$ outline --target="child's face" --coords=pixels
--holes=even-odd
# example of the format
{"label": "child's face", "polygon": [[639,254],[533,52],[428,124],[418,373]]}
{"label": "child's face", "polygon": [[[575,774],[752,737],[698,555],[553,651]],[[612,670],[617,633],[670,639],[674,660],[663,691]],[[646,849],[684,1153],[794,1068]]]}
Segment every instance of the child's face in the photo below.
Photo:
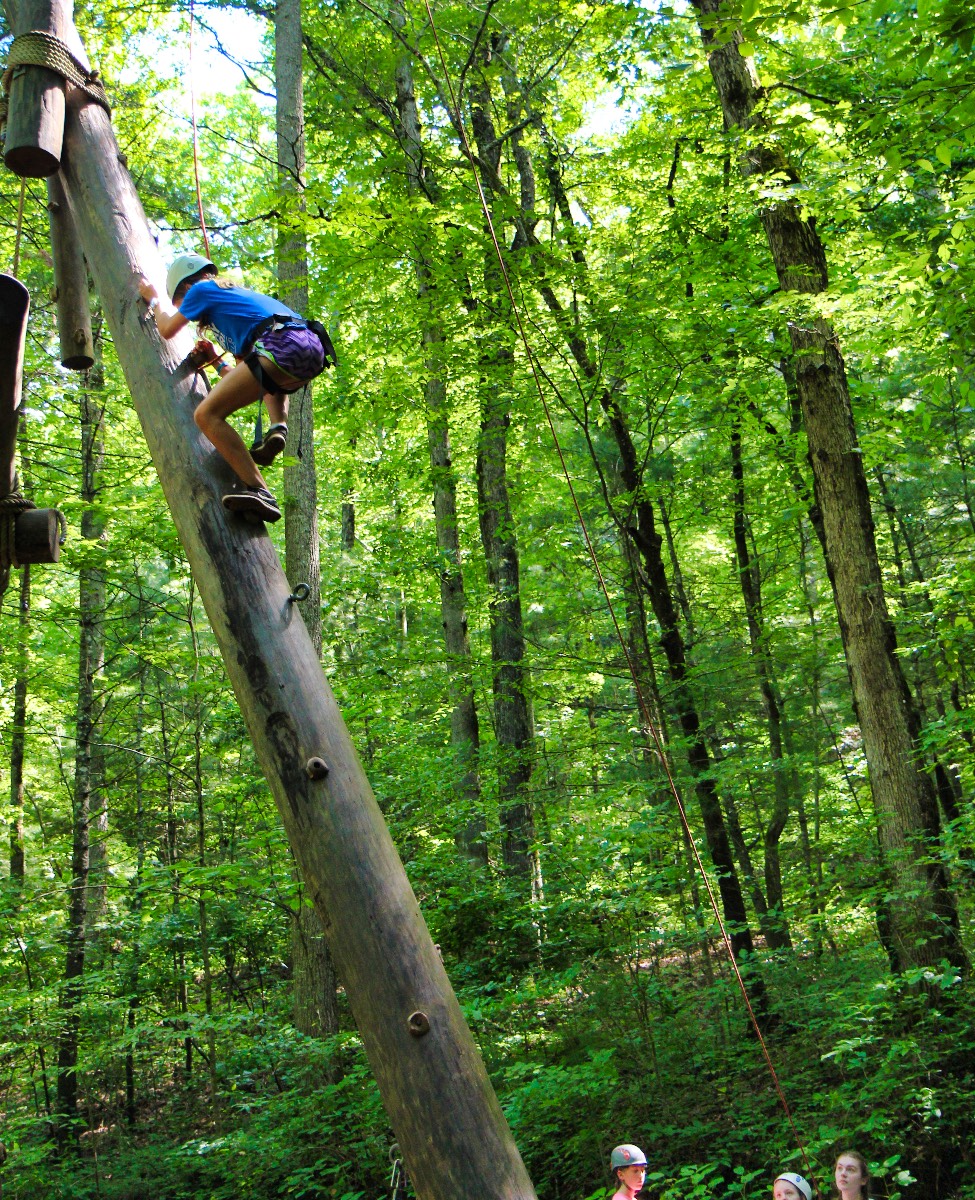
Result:
{"label": "child's face", "polygon": [[638,1191],[643,1185],[646,1174],[646,1166],[640,1165],[632,1165],[618,1169],[617,1174],[622,1184],[634,1191]]}
{"label": "child's face", "polygon": [[784,1180],[775,1180],[773,1191],[773,1200],[805,1200],[796,1187]]}

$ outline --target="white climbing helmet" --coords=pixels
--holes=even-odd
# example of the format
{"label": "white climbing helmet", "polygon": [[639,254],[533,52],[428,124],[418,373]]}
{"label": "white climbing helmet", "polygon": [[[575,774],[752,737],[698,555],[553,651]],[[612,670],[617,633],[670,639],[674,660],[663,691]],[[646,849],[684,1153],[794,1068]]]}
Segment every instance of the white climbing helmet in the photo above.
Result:
{"label": "white climbing helmet", "polygon": [[172,263],[167,274],[167,293],[171,299],[183,281],[207,267],[211,267],[216,270],[215,264],[203,256],[195,253],[189,253],[178,256]]}
{"label": "white climbing helmet", "polygon": [[632,1166],[647,1166],[647,1160],[643,1152],[636,1146],[632,1144],[623,1144],[613,1149],[611,1153],[611,1171]]}
{"label": "white climbing helmet", "polygon": [[807,1200],[812,1200],[812,1188],[808,1181],[803,1177],[796,1173],[783,1173],[776,1177],[773,1183],[783,1180],[793,1186]]}

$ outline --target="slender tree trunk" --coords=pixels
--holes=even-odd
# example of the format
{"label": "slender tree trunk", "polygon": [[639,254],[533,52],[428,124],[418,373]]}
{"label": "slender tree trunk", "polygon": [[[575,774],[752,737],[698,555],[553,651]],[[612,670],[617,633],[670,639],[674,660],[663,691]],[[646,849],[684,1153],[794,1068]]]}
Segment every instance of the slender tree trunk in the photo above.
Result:
{"label": "slender tree trunk", "polygon": [[[957,909],[939,853],[939,816],[935,792],[921,761],[917,744],[918,722],[897,654],[896,638],[884,594],[865,473],[857,440],[844,364],[835,330],[811,308],[790,320],[789,330],[796,361],[796,385],[805,423],[817,502],[823,521],[826,555],[877,814],[884,861],[891,876],[890,935],[901,963],[913,967],[934,966],[943,958],[962,968],[968,963],[959,935]],[[723,0],[694,0],[727,131],[741,130],[751,134],[750,147],[739,161],[743,177],[781,175],[794,182],[798,177],[777,146],[760,140],[764,120],[757,108],[765,94],[751,60],[739,53],[740,30],[719,44],[715,37],[716,23],[728,23]],[[805,216],[799,199],[764,202],[759,213],[783,292],[815,295],[827,289],[827,263],[814,218]]]}
{"label": "slender tree trunk", "polygon": [[[535,836],[530,784],[534,761],[534,738],[521,604],[518,546],[507,486],[507,437],[510,424],[509,399],[514,369],[514,348],[509,305],[500,268],[493,247],[486,250],[484,272],[485,299],[480,311],[479,356],[480,428],[476,465],[481,539],[486,560],[489,585],[495,732],[499,761],[499,804],[503,838],[502,853],[506,872],[530,880],[533,895],[540,890],[540,866],[533,844]],[[481,176],[489,206],[493,196],[491,180],[496,177],[501,154],[491,117],[491,93],[483,77],[472,93],[471,121],[480,156],[491,168]],[[503,225],[495,219],[496,230]]]}
{"label": "slender tree trunk", "polygon": [[[717,875],[722,908],[734,954],[742,960],[753,957],[753,942],[716,785],[710,777],[710,762],[697,709],[687,679],[686,651],[662,555],[662,536],[657,532],[653,506],[644,492],[641,462],[615,392],[603,382],[601,369],[593,359],[574,313],[567,310],[548,281],[532,226],[523,212],[517,234],[532,251],[532,262],[536,270],[535,283],[584,379],[592,384],[619,453],[616,468],[626,498],[622,516],[607,494],[607,500],[613,520],[637,546],[642,562],[640,577],[661,631],[661,640],[673,689],[673,701],[687,749],[688,760],[702,816],[709,853]],[[548,176],[556,208],[571,229],[571,211],[558,172],[550,169]],[[754,1006],[760,1020],[768,1016],[764,981],[751,964],[751,986]],[[573,263],[586,276],[586,260],[575,236],[571,236]],[[523,192],[532,188],[525,178],[526,164],[524,155],[518,162]],[[491,144],[490,135],[478,143],[482,162]],[[486,183],[497,176],[497,164],[489,159]]]}
{"label": "slender tree trunk", "polygon": [[97,494],[97,475],[101,459],[101,410],[89,387],[81,390],[82,498],[85,505],[80,529],[90,555],[94,549],[94,557],[82,565],[79,575],[79,614],[80,624],[73,808],[72,874],[66,935],[66,964],[60,1002],[61,1028],[58,1047],[58,1109],[61,1120],[59,1135],[63,1142],[71,1135],[78,1108],[78,1065],[81,1012],[90,913],[91,833],[92,818],[104,805],[99,719],[101,699],[98,690],[104,667],[104,623],[105,593],[104,574],[96,556],[103,526],[93,507]]}
{"label": "slender tree trunk", "polygon": [[104,703],[105,627],[106,590],[105,573],[102,565],[105,539],[103,517],[98,508],[104,452],[103,425],[105,406],[104,376],[101,366],[101,339],[96,337],[96,362],[80,392],[81,458],[81,499],[84,505],[81,520],[81,536],[84,542],[84,561],[80,570],[80,613],[83,651],[86,663],[85,708],[82,715],[80,693],[76,777],[88,791],[89,827],[89,871],[86,916],[89,939],[93,936],[93,925],[102,917],[106,905],[108,860],[106,843],[108,828],[107,790],[104,785],[104,752],[102,746],[102,719]]}
{"label": "slender tree trunk", "polygon": [[[10,828],[10,877],[17,886],[22,886],[25,878],[24,783],[27,713],[27,701],[29,686],[29,655],[31,600],[30,565],[23,565],[19,593],[17,639],[14,660],[14,691],[12,720],[10,732],[10,800],[12,813]],[[26,420],[21,416],[18,429],[23,495],[31,497],[31,462],[27,444]]]}
{"label": "slender tree trunk", "polygon": [[[480,734],[475,700],[454,470],[451,457],[444,329],[439,315],[434,266],[422,214],[418,216],[412,254],[417,287],[421,338],[424,349],[424,397],[438,558],[442,622],[444,633],[451,712],[451,740],[457,771],[456,797],[461,816],[456,835],[457,846],[476,867],[485,868],[489,860],[480,784],[479,759]],[[404,154],[408,195],[413,198],[426,197],[433,206],[439,201],[439,187],[425,159],[420,118],[415,94],[412,56],[405,52],[398,58],[395,76],[397,120],[396,133]],[[389,15],[395,28],[403,29],[406,18],[401,0],[394,0]]]}
{"label": "slender tree trunk", "polygon": [[10,731],[10,800],[12,813],[10,825],[10,878],[18,886],[23,886],[25,874],[24,787],[24,770],[26,737],[31,589],[30,584],[30,567],[26,564],[22,569],[19,593],[17,639],[14,664],[14,690],[12,719]]}
{"label": "slender tree trunk", "polygon": [[[192,708],[193,752],[193,779],[197,824],[197,864],[199,871],[198,899],[199,943],[203,972],[204,1005],[207,1018],[207,1053],[211,1110],[215,1115],[219,1105],[216,1028],[214,1022],[213,981],[207,898],[209,887],[207,882],[206,817],[202,754],[204,716],[198,689],[194,686]],[[195,619],[195,590],[191,580],[187,609],[187,622],[191,637],[194,657],[193,684],[198,684],[200,654]]]}
{"label": "slender tree trunk", "polygon": [[[883,469],[877,466],[875,475],[883,506],[888,519],[891,539],[905,606],[921,607],[930,626],[938,628],[935,606],[927,586],[927,580],[911,533],[893,497]],[[964,800],[964,791],[958,767],[953,764],[945,765],[938,756],[933,759],[936,790],[947,820],[952,821],[959,818]],[[946,715],[946,705],[932,656],[927,656],[924,660],[915,662],[915,689],[918,711],[923,712],[923,687],[925,679],[930,680],[937,716],[944,722]],[[906,551],[910,563],[913,580],[920,588],[915,600],[914,590],[909,588],[906,572],[899,550],[900,542]],[[937,658],[944,668],[948,665],[943,640],[936,634]],[[963,710],[958,697],[958,702],[949,694],[956,711]]]}
{"label": "slender tree trunk", "polygon": [[91,640],[92,627],[86,602],[89,598],[82,571],[81,598],[81,635],[79,649],[78,694],[76,710],[76,752],[73,796],[71,877],[66,927],[66,960],[59,1005],[61,1027],[58,1040],[57,1105],[59,1118],[58,1137],[63,1145],[77,1135],[79,1042],[84,982],[90,853],[90,812],[92,781],[91,743],[93,726],[95,663],[100,662],[97,636],[93,647]]}
{"label": "slender tree trunk", "polygon": [[127,978],[128,998],[126,1016],[127,1037],[125,1059],[125,1111],[127,1125],[135,1127],[137,1119],[137,1099],[135,1057],[135,1038],[140,1000],[139,983],[141,952],[140,934],[143,899],[145,852],[145,826],[142,739],[146,709],[146,662],[141,658],[138,673],[139,686],[135,740],[136,868],[131,884],[130,922],[133,935],[129,951],[131,957]]}
{"label": "slender tree trunk", "polygon": [[[181,884],[179,834],[176,813],[176,796],[173,774],[166,699],[163,691],[161,673],[157,671],[156,680],[159,709],[159,722],[162,756],[165,767],[166,803],[165,857],[171,876],[172,922],[175,933],[172,945],[174,996],[181,1017],[183,1030],[187,1029],[188,1003],[184,939],[182,931],[181,903],[182,895]],[[188,1032],[184,1039],[182,1065],[174,1068],[174,1079],[178,1079],[181,1068],[187,1081],[191,1076],[193,1064],[193,1044]]]}
{"label": "slender tree trunk", "polygon": [[791,804],[789,782],[783,748],[781,703],[774,680],[761,606],[761,574],[750,550],[745,505],[745,490],[741,446],[740,416],[736,415],[731,434],[731,464],[733,484],[733,524],[738,572],[749,633],[749,646],[758,681],[768,731],[774,801],[772,814],[764,833],[765,862],[764,867],[766,895],[769,910],[765,930],[767,940],[771,949],[791,948],[791,939],[784,907],[779,850],[779,840],[788,820]]}
{"label": "slender tree trunk", "polygon": [[[277,265],[282,301],[300,313],[308,313],[308,267],[305,228],[305,147],[301,0],[277,0],[275,11],[276,130],[280,185],[288,215],[278,228]],[[309,595],[299,608],[318,656],[322,651],[320,542],[318,525],[312,389],[309,384],[291,399],[285,471],[285,572],[293,590],[300,582],[308,585]],[[292,956],[294,975],[294,1016],[296,1028],[309,1036],[326,1037],[338,1032],[335,968],[325,942],[321,921],[313,907],[300,901],[292,926]]]}

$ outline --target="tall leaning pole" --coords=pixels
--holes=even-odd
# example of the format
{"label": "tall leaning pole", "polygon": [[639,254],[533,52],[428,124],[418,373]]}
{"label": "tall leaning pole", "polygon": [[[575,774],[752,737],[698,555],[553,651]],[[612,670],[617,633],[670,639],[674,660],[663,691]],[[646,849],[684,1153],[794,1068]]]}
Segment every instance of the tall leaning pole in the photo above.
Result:
{"label": "tall leaning pole", "polygon": [[[317,910],[416,1193],[423,1200],[457,1200],[473,1191],[484,1200],[534,1200],[535,1194],[472,1038],[290,591],[273,545],[263,528],[230,517],[220,500],[231,479],[226,466],[193,424],[193,410],[204,392],[187,359],[193,341],[188,331],[163,344],[137,293],[136,278],[142,272],[163,291],[164,268],[104,108],[68,84],[60,171],[65,193],[152,457],[260,763],[277,803],[288,837]],[[77,44],[70,7],[59,0],[45,0],[69,42]]]}

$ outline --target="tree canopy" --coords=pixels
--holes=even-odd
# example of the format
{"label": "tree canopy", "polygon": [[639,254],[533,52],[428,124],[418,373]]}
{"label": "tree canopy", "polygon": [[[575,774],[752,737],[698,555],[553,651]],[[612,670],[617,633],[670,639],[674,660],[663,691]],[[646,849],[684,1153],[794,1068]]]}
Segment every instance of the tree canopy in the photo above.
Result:
{"label": "tree canopy", "polygon": [[[112,99],[115,132],[153,231],[167,255],[200,248],[190,111],[190,28],[203,211],[220,272],[273,295],[301,286],[339,349],[339,367],[314,386],[315,451],[322,661],[540,1198],[586,1200],[606,1193],[610,1147],[634,1141],[648,1153],[647,1193],[662,1200],[765,1195],[780,1170],[808,1172],[827,1195],[835,1154],[853,1146],[871,1162],[873,1197],[969,1198],[975,1073],[972,912],[975,763],[975,439],[971,279],[975,258],[975,12],[960,0],[881,0],[838,6],[734,0],[682,2],[335,0],[302,13],[303,156],[283,158],[276,124],[275,28],[283,3],[92,5],[75,18]],[[0,606],[0,760],[11,845],[0,882],[2,1185],[9,1198],[377,1197],[387,1185],[392,1134],[341,984],[305,957],[309,899],[254,755],[138,425],[109,332],[93,294],[96,365],[83,375],[60,368],[44,180],[21,180],[0,172],[0,263],[32,292],[19,449],[21,491],[65,512],[70,530],[59,565],[12,572]],[[308,503],[292,439],[278,496],[292,512]],[[738,968],[792,1116],[789,1124],[732,967]],[[220,54],[239,65],[237,86],[218,93],[204,83]],[[0,27],[0,57],[11,41],[12,3]]]}

